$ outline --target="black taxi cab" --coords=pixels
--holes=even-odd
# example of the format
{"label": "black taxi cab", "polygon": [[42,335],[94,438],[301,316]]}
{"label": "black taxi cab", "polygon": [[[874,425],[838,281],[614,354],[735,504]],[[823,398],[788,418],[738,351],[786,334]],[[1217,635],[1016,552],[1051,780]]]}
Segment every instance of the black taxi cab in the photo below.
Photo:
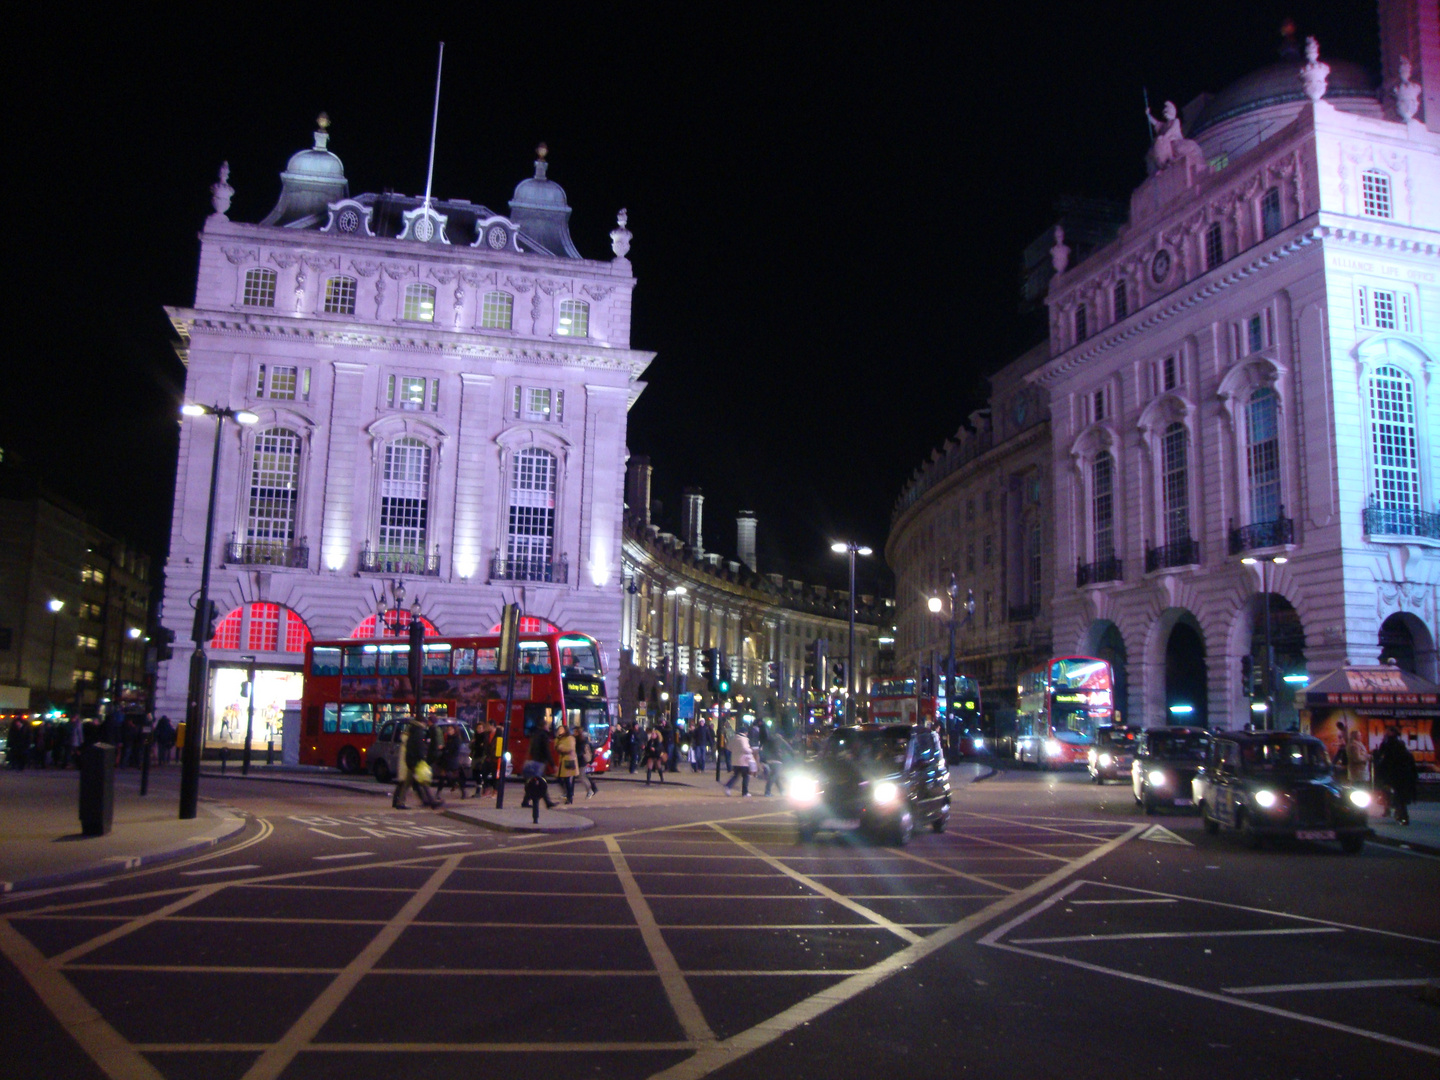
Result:
{"label": "black taxi cab", "polygon": [[1359,853],[1370,833],[1367,822],[1370,793],[1358,788],[1342,788],[1332,776],[1332,766],[1325,745],[1318,739],[1295,732],[1217,732],[1212,738],[1205,764],[1199,769],[1191,785],[1208,833],[1218,833],[1223,826],[1238,831],[1248,846],[1258,848],[1269,836],[1315,841],[1338,841],[1346,853]]}
{"label": "black taxi cab", "polygon": [[1135,730],[1122,726],[1108,726],[1097,729],[1096,744],[1087,752],[1087,766],[1090,777],[1097,785],[1109,780],[1124,780],[1129,779],[1136,748],[1137,739]]}
{"label": "black taxi cab", "polygon": [[1141,805],[1147,814],[1154,813],[1158,806],[1189,808],[1194,805],[1193,780],[1206,761],[1210,743],[1210,733],[1204,728],[1184,726],[1148,728],[1140,737],[1131,770],[1132,789],[1136,803]]}

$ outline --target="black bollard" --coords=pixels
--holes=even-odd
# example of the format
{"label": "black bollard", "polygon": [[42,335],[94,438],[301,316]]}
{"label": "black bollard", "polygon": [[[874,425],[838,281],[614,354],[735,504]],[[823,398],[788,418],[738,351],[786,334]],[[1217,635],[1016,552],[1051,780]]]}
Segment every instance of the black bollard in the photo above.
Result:
{"label": "black bollard", "polygon": [[274,744],[273,738],[268,741],[267,747],[266,766],[273,766]]}
{"label": "black bollard", "polygon": [[150,763],[150,758],[153,740],[153,736],[143,736],[142,744],[141,781],[139,795],[144,796],[148,794],[148,786]]}
{"label": "black bollard", "polygon": [[87,836],[102,836],[110,833],[113,820],[115,749],[111,744],[93,743],[82,749],[80,759],[79,815],[83,834]]}
{"label": "black bollard", "polygon": [[219,750],[219,755],[222,775],[225,773],[228,760],[229,747],[223,745]]}

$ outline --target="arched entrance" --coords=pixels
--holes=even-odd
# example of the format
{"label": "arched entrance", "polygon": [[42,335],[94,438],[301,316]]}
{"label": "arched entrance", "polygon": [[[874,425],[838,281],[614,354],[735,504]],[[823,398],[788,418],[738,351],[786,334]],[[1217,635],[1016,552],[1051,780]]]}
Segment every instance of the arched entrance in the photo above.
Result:
{"label": "arched entrance", "polygon": [[1174,725],[1208,726],[1208,672],[1204,640],[1194,616],[1186,611],[1173,626],[1167,639],[1165,651],[1165,716],[1161,722]]}
{"label": "arched entrance", "polygon": [[1251,703],[1260,704],[1265,702],[1265,649],[1268,635],[1273,662],[1270,669],[1270,697],[1274,705],[1274,716],[1267,716],[1265,710],[1251,710],[1250,720],[1258,727],[1285,730],[1298,726],[1298,712],[1295,706],[1295,693],[1307,683],[1304,630],[1298,613],[1288,599],[1277,593],[1262,594],[1251,598],[1251,621],[1250,664],[1252,683]]}
{"label": "arched entrance", "polygon": [[1141,711],[1137,708],[1132,714],[1128,698],[1128,657],[1123,635],[1113,621],[1101,619],[1091,623],[1079,650],[1082,654],[1106,660],[1111,666],[1113,684],[1114,706],[1120,719],[1128,725],[1143,726]]}
{"label": "arched entrance", "polygon": [[214,635],[207,647],[210,658],[209,693],[209,718],[205,738],[206,745],[236,748],[244,745],[246,730],[251,732],[253,745],[264,753],[272,742],[278,751],[282,740],[282,725],[286,702],[300,699],[304,650],[312,635],[308,626],[297,612],[276,603],[256,602],[238,606],[216,623]]}
{"label": "arched entrance", "polygon": [[1378,636],[1379,656],[1382,663],[1393,660],[1400,669],[1433,682],[1437,681],[1435,645],[1429,630],[1422,620],[1407,611],[1390,615],[1381,625]]}

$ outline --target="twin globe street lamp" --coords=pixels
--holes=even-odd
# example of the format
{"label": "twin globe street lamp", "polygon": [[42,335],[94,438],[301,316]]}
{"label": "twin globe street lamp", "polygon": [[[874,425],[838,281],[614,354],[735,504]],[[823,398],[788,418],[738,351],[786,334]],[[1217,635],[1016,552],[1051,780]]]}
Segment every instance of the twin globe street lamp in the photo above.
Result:
{"label": "twin globe street lamp", "polygon": [[196,418],[208,415],[215,417],[215,433],[208,499],[207,520],[201,568],[201,581],[192,633],[195,648],[191,660],[187,698],[185,741],[181,762],[179,818],[192,819],[196,817],[202,741],[201,727],[205,711],[203,699],[209,670],[204,649],[210,624],[209,584],[222,430],[226,418],[240,425],[254,425],[260,418],[252,412],[211,405],[188,403],[181,407],[182,416]]}
{"label": "twin globe street lamp", "polygon": [[[951,571],[949,583],[945,591],[949,598],[949,656],[946,680],[946,707],[945,730],[947,738],[953,730],[955,702],[956,632],[957,627],[956,606],[958,595],[958,586],[955,574]],[[966,613],[964,622],[968,624],[973,616],[975,605],[973,590],[968,589],[964,606]],[[944,604],[939,596],[931,596],[928,600],[927,606],[932,613],[939,614]]]}
{"label": "twin globe street lamp", "polygon": [[[856,555],[868,557],[873,553],[871,548],[852,541],[838,541],[831,544],[831,550],[836,553],[848,555],[849,575],[848,632],[848,650],[846,672],[846,716],[847,724],[854,724],[855,672],[855,624],[856,602],[855,565]],[[823,679],[823,673],[817,671],[817,676]]]}
{"label": "twin globe street lamp", "polygon": [[1284,565],[1289,559],[1281,554],[1262,557],[1246,557],[1241,560],[1242,564],[1250,566],[1260,565],[1261,587],[1264,599],[1264,654],[1262,658],[1262,701],[1251,703],[1252,713],[1260,713],[1262,718],[1261,727],[1268,730],[1274,728],[1273,671],[1273,651],[1271,637],[1271,615],[1269,565]]}

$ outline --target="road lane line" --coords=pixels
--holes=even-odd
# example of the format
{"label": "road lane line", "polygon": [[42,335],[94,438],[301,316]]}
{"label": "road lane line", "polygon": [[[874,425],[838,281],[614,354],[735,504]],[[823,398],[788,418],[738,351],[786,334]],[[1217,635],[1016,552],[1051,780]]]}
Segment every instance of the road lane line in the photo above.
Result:
{"label": "road lane line", "polygon": [[1147,904],[1170,904],[1179,903],[1173,898],[1138,898],[1135,899],[1072,900],[1068,902],[1073,906],[1090,905],[1124,905]]}
{"label": "road lane line", "polygon": [[1012,944],[1019,945],[1052,944],[1082,942],[1107,942],[1127,940],[1139,940],[1297,935],[1342,933],[1338,927],[1302,927],[1265,929],[1197,931],[1145,932],[1094,935],[1075,935],[1037,938],[1011,939]]}
{"label": "road lane line", "polygon": [[1041,859],[1064,862],[1068,861],[1069,857],[992,839],[977,835],[973,833],[954,830],[953,834],[956,838],[964,840],[973,840],[1010,850],[1021,852],[1027,855]]}
{"label": "road lane line", "polygon": [[1378,979],[1370,980],[1285,984],[1243,987],[1223,987],[1223,993],[1241,995],[1362,989],[1399,988],[1429,985],[1432,980],[1424,979]]}
{"label": "road lane line", "polygon": [[458,865],[463,856],[458,853],[447,857],[425,882],[371,941],[318,996],[277,1042],[265,1049],[244,1075],[243,1080],[276,1080],[311,1042],[362,979],[379,961],[413,922]]}
{"label": "road lane line", "polygon": [[712,1046],[701,1049],[691,1057],[652,1075],[649,1080],[699,1080],[784,1036],[838,1006],[849,1001],[998,916],[1035,898],[1107,855],[1147,826],[1137,825],[1018,892],[999,899],[984,908],[895,953],[860,974],[852,976],[801,1001],[782,1012]]}
{"label": "road lane line", "polygon": [[645,897],[629,868],[627,861],[615,838],[606,836],[605,845],[641,935],[671,1007],[688,1039],[697,1043],[709,1044],[715,1042],[715,1036],[692,993],[679,966],[672,953]]}
{"label": "road lane line", "polygon": [[48,964],[55,969],[64,966],[80,956],[94,951],[116,940],[164,919],[179,911],[202,901],[227,887],[226,882],[198,887],[187,895],[148,914],[135,918],[96,937],[75,946],[49,959]]}
{"label": "road lane line", "polygon": [[[1015,892],[1014,888],[991,881],[984,876],[969,874],[948,866],[942,863],[906,852],[897,853],[913,861],[938,869],[949,875],[994,889],[998,889],[1007,892]],[[823,875],[812,875],[818,877]]]}
{"label": "road lane line", "polygon": [[467,840],[449,842],[424,845],[419,845],[417,850],[430,850],[453,847],[464,846],[469,846],[475,841]]}
{"label": "road lane line", "polygon": [[[351,859],[360,857],[373,856],[374,852],[363,851],[314,856],[315,861],[323,861],[347,859]],[[285,887],[283,886],[271,886],[274,887]]]}
{"label": "road lane line", "polygon": [[182,872],[182,876],[197,876],[236,872],[246,870],[250,870],[262,868],[260,864],[245,864],[235,866],[223,867],[200,870]]}
{"label": "road lane line", "polygon": [[[552,1042],[534,1043],[312,1043],[305,1047],[305,1053],[390,1053],[395,1054],[492,1053],[539,1054],[550,1053],[594,1053],[647,1051],[668,1052],[696,1050],[701,1044],[686,1041],[650,1042]],[[267,1043],[145,1043],[136,1045],[135,1050],[146,1053],[186,1052],[191,1053],[222,1052],[254,1052],[268,1049]]]}
{"label": "road lane line", "polygon": [[81,1048],[110,1080],[163,1080],[162,1074],[133,1046],[129,1044],[42,954],[32,943],[12,927],[9,921],[0,919],[0,951],[24,977],[43,1004]]}

